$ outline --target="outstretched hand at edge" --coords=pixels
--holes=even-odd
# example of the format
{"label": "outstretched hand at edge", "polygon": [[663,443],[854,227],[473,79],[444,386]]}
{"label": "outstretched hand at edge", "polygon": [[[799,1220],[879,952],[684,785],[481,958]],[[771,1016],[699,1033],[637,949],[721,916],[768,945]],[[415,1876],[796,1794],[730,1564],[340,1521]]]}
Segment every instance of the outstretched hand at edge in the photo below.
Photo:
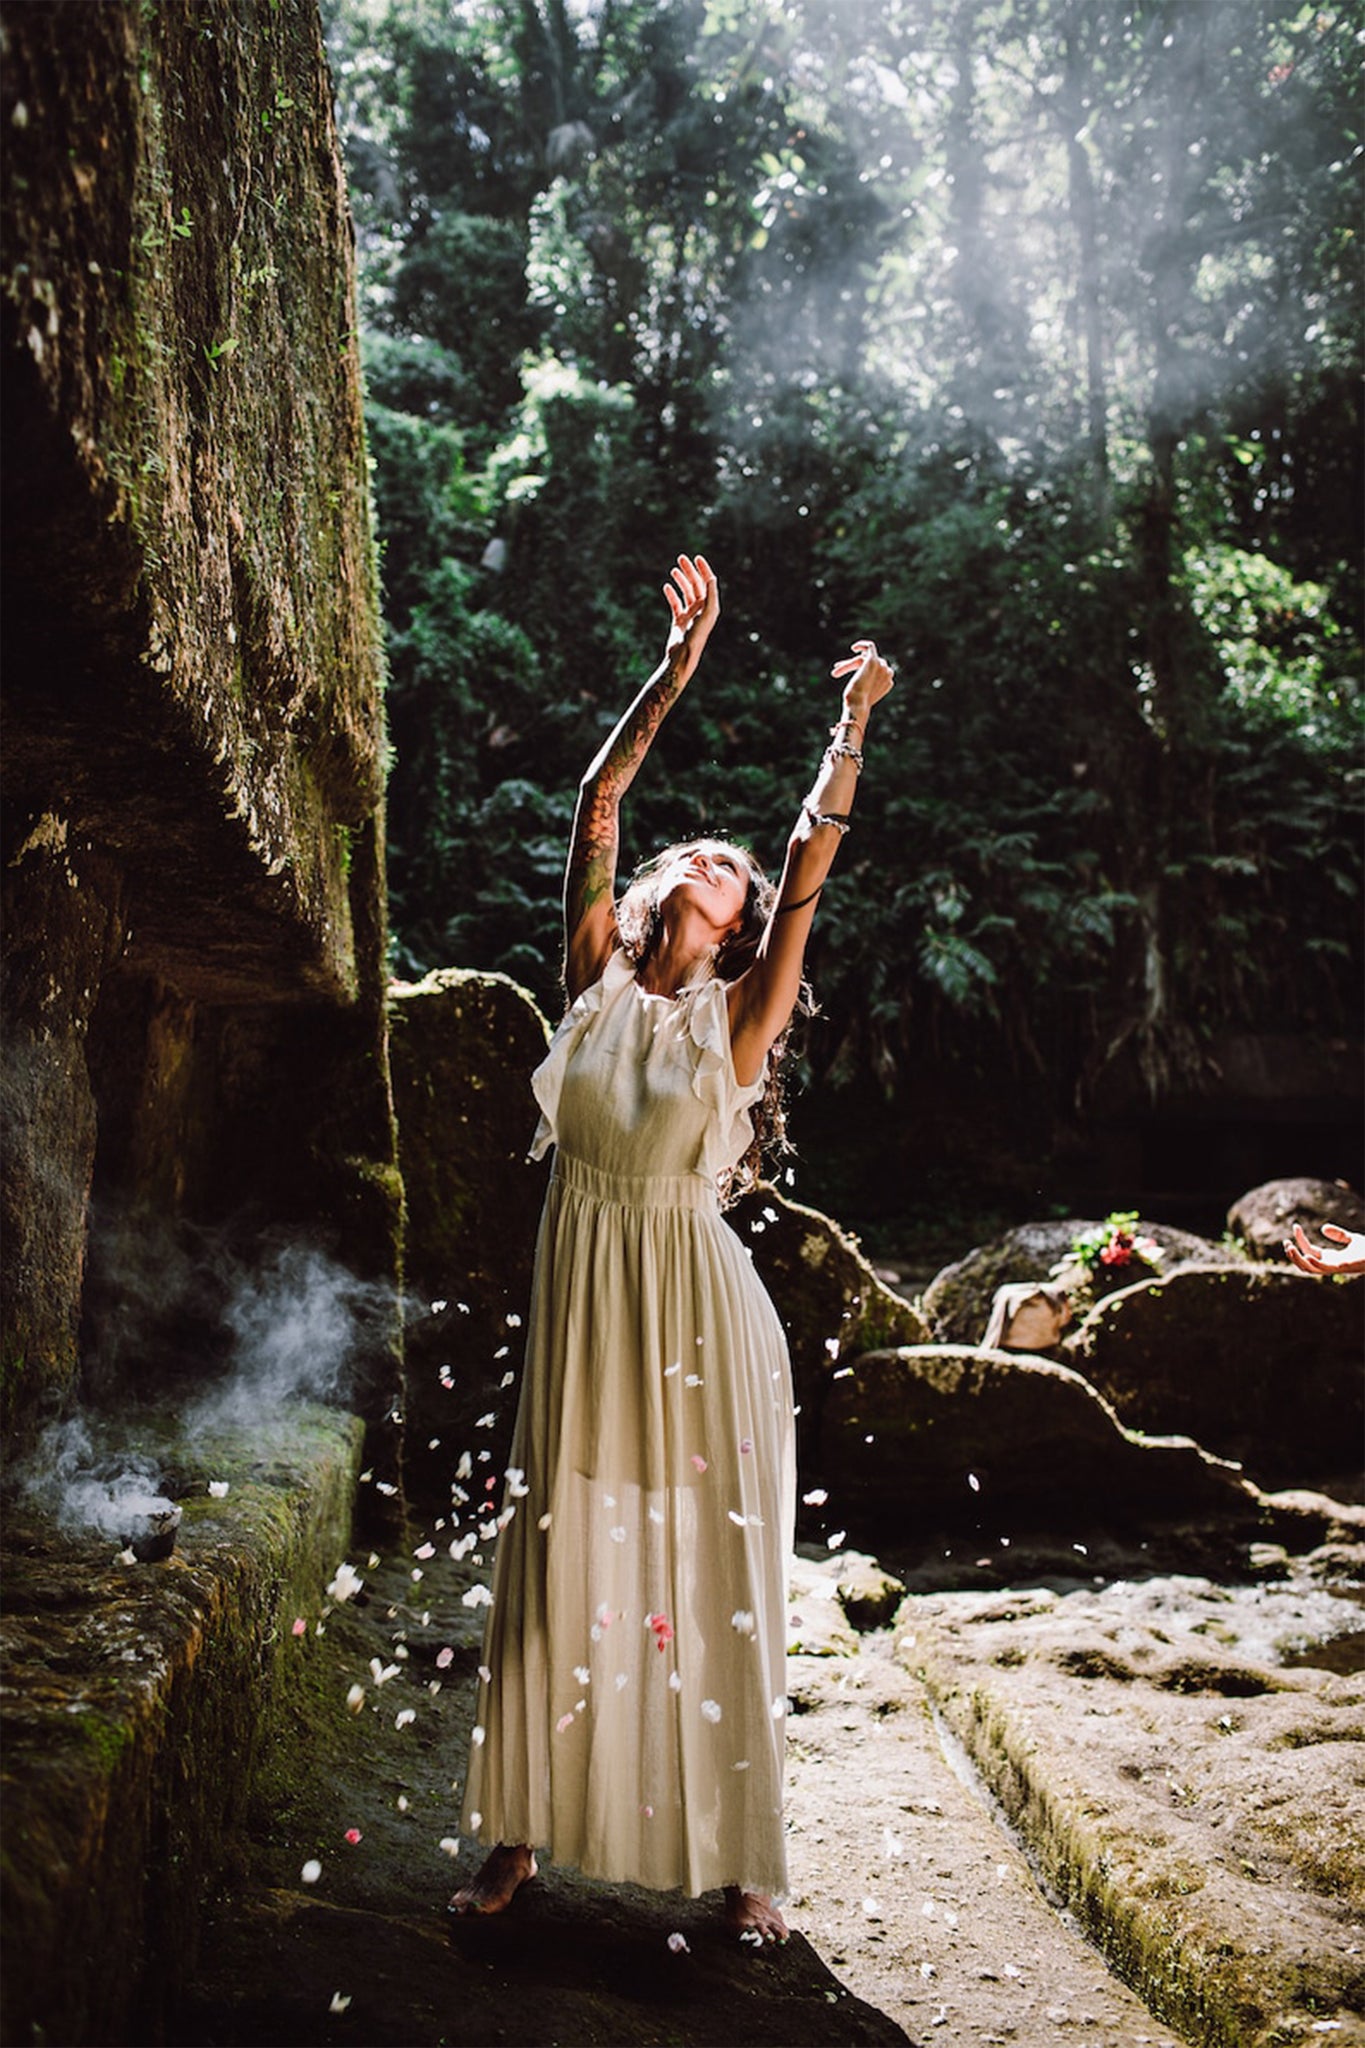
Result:
{"label": "outstretched hand at edge", "polygon": [[1294,1224],[1292,1238],[1285,1240],[1284,1248],[1289,1260],[1303,1271],[1314,1276],[1365,1273],[1365,1233],[1354,1233],[1332,1223],[1322,1225],[1322,1235],[1342,1248],[1338,1250],[1326,1249],[1313,1245],[1300,1224]]}

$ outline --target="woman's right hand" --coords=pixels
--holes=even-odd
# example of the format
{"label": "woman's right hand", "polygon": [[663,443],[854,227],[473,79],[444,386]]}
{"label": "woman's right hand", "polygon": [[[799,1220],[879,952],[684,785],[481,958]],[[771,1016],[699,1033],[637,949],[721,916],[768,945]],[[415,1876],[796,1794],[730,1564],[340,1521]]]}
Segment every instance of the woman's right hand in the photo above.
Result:
{"label": "woman's right hand", "polygon": [[671,575],[672,581],[662,586],[673,617],[666,647],[665,658],[681,682],[686,682],[694,671],[719,613],[719,588],[715,573],[703,556],[680,555]]}

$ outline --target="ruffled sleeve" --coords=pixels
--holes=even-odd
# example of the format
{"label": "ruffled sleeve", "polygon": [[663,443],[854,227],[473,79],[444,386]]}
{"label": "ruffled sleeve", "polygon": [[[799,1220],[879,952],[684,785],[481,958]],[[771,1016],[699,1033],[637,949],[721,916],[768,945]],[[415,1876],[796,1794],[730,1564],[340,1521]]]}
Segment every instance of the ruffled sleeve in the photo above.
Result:
{"label": "ruffled sleeve", "polygon": [[730,1039],[727,985],[719,979],[710,979],[685,996],[687,1028],[694,1054],[692,1090],[708,1111],[705,1140],[695,1171],[713,1180],[737,1164],[752,1142],[753,1130],[750,1107],[762,1097],[766,1081],[767,1061],[752,1084],[741,1084],[735,1076]]}
{"label": "ruffled sleeve", "polygon": [[557,1139],[558,1110],[565,1070],[582,1037],[608,998],[633,978],[633,970],[624,952],[613,951],[601,976],[578,996],[553,1034],[546,1056],[531,1076],[531,1088],[542,1113],[527,1157],[539,1161]]}

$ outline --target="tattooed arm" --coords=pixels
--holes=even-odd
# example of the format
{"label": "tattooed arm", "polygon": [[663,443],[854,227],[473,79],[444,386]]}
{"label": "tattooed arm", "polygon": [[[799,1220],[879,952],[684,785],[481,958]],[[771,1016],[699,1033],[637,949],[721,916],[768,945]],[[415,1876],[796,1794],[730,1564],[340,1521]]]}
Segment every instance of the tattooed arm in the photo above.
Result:
{"label": "tattooed arm", "polygon": [[624,715],[581,780],[573,827],[564,889],[565,981],[570,1002],[594,981],[604,968],[616,938],[614,895],[619,843],[619,806],[663,720],[695,670],[720,609],[717,578],[704,558],[682,555],[663,589],[673,616],[663,660]]}

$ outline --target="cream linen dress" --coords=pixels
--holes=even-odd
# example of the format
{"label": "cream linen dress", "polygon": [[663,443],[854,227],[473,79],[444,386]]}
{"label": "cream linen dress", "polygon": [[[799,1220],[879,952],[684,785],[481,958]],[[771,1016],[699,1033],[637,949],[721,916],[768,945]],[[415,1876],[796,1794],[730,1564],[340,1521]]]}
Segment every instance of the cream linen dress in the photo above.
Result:
{"label": "cream linen dress", "polygon": [[744,1246],[720,1215],[716,1177],[744,1154],[762,1081],[743,1087],[733,1073],[724,984],[709,979],[670,999],[644,993],[620,951],[566,1015],[532,1084],[543,1112],[532,1155],[557,1147],[537,1249],[525,1368],[493,1584],[462,1826],[484,1843],[527,1843],[595,1877],[700,1893],[729,1883],[779,1896],[787,1888],[782,1812],[787,1564],[794,1533],[794,1423],[789,1363],[782,1327]]}

